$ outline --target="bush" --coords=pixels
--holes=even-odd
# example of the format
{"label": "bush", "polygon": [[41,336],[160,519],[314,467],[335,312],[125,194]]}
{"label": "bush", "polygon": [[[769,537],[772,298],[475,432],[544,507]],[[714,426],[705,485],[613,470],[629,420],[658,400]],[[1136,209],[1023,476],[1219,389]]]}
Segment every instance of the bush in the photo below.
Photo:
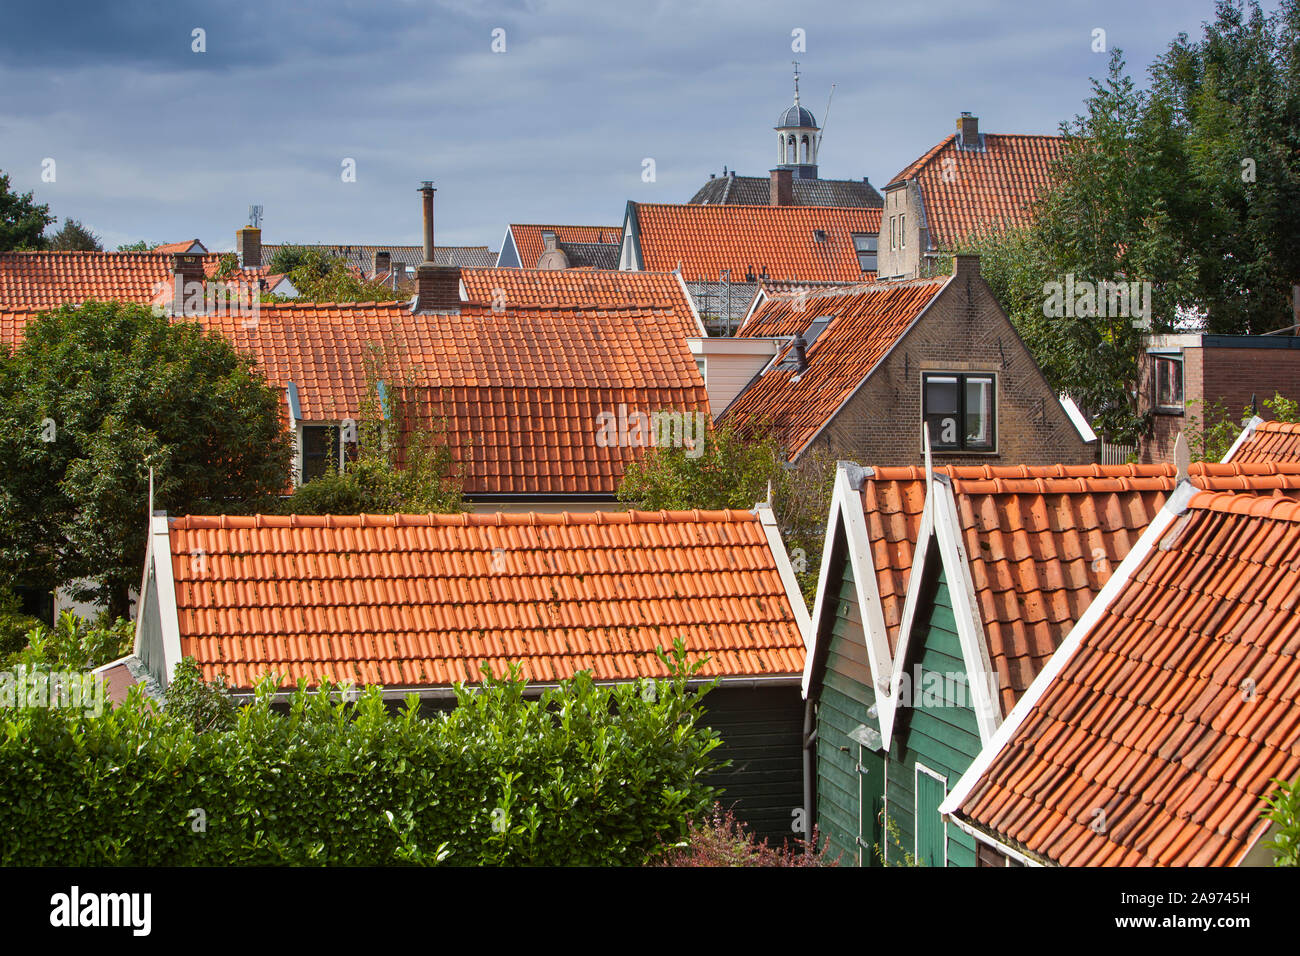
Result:
{"label": "bush", "polygon": [[667,850],[657,865],[685,867],[810,867],[836,865],[827,859],[827,848],[816,849],[820,840],[815,827],[810,841],[801,841],[775,848],[769,847],[767,840],[757,841],[744,823],[736,819],[732,810],[725,810],[716,802],[711,810],[698,822],[692,820],[688,826],[688,833],[683,841]]}
{"label": "bush", "polygon": [[1263,815],[1278,826],[1274,837],[1264,845],[1276,853],[1275,866],[1300,867],[1300,780],[1289,782],[1274,779],[1277,789],[1265,799],[1267,809]]}
{"label": "bush", "polygon": [[14,656],[15,662],[25,664],[30,668],[54,670],[90,670],[131,653],[134,639],[134,624],[126,619],[112,620],[102,617],[92,623],[66,610],[59,617],[52,629],[39,621],[27,634],[27,646]]}
{"label": "bush", "polygon": [[586,672],[532,701],[521,680],[486,678],[477,692],[458,685],[456,710],[424,719],[413,696],[396,714],[386,707],[378,687],[341,701],[338,686],[311,693],[301,684],[283,711],[271,705],[275,686],[264,681],[252,702],[239,708],[233,727],[197,733],[190,714],[153,710],[137,687],[125,704],[98,717],[33,707],[6,712],[0,734],[0,865],[367,865],[407,863],[570,865],[640,864],[687,834],[686,821],[711,806],[718,792],[702,783],[719,742],[715,733],[699,724],[701,690],[687,687],[700,664],[686,666],[680,644],[671,659],[672,677],[655,682],[654,694],[630,684],[598,688]]}

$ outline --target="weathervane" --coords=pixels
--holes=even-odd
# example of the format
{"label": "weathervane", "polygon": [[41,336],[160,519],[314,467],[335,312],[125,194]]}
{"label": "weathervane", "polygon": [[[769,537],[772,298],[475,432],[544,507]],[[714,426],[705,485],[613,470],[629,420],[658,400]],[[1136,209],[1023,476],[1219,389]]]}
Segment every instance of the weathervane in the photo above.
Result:
{"label": "weathervane", "polygon": [[794,67],[794,105],[799,106],[799,81],[800,73],[798,68],[799,62],[796,60],[791,60]]}

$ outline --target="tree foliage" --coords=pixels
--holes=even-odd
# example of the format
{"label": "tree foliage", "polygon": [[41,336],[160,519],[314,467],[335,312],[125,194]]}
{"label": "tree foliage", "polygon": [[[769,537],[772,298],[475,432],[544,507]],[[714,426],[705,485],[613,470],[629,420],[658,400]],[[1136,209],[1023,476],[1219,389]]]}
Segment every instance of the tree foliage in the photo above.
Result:
{"label": "tree foliage", "polygon": [[127,618],[110,619],[105,616],[92,622],[65,610],[51,628],[38,621],[26,635],[26,647],[11,659],[11,663],[24,664],[30,668],[50,670],[90,670],[130,654],[134,639],[134,624]]}
{"label": "tree foliage", "polygon": [[413,694],[396,714],[373,686],[351,701],[334,686],[310,692],[301,684],[284,711],[272,706],[273,684],[265,681],[252,702],[200,733],[193,713],[171,702],[160,712],[136,688],[125,705],[96,715],[45,708],[0,709],[0,865],[359,865],[448,863],[458,865],[640,865],[686,836],[688,820],[703,815],[720,794],[702,781],[715,767],[716,733],[703,725],[701,699],[711,686],[691,687],[700,663],[688,664],[680,644],[666,660],[672,675],[648,685],[597,686],[587,672],[533,697],[518,678],[486,679],[475,689],[457,686],[454,711],[423,715]]}
{"label": "tree foliage", "polygon": [[0,170],[0,252],[43,248],[43,234],[46,227],[56,220],[50,215],[48,204],[36,204],[31,193],[19,194],[11,190],[9,175]]}
{"label": "tree foliage", "polygon": [[0,580],[18,580],[48,589],[75,581],[89,582],[73,588],[73,598],[103,602],[114,616],[125,616],[128,588],[138,585],[145,551],[149,467],[154,469],[155,507],[177,514],[270,510],[289,473],[291,447],[279,417],[281,398],[223,336],[187,323],[173,323],[142,305],[89,302],[41,314],[27,329],[17,352],[0,362],[0,472]]}
{"label": "tree foliage", "polygon": [[77,220],[67,219],[58,230],[46,238],[45,247],[52,251],[88,251],[101,252],[103,248],[99,237]]}
{"label": "tree foliage", "polygon": [[390,301],[397,297],[396,293],[383,283],[364,279],[359,270],[349,265],[345,258],[315,247],[281,246],[272,256],[269,263],[269,272],[273,274],[286,273],[299,293],[299,301],[337,302],[352,301]]}
{"label": "tree foliage", "polygon": [[1264,845],[1275,854],[1275,866],[1300,867],[1300,780],[1292,781],[1274,780],[1275,790],[1265,799],[1266,809],[1264,816],[1277,827],[1273,837]]}

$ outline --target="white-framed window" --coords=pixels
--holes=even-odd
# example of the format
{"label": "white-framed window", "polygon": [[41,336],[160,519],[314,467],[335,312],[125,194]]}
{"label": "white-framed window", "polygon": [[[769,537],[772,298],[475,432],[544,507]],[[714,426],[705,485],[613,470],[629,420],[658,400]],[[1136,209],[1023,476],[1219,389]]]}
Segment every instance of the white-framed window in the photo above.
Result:
{"label": "white-framed window", "polygon": [[906,235],[905,214],[900,214],[899,219],[899,238],[900,248],[906,249]]}
{"label": "white-framed window", "polygon": [[340,423],[316,423],[300,425],[298,474],[300,485],[332,471],[341,471],[344,463],[355,456],[356,444],[356,424],[346,420]]}
{"label": "white-framed window", "polygon": [[703,356],[695,356],[695,363],[702,379],[707,382],[707,357]]}
{"label": "white-framed window", "polygon": [[997,375],[990,372],[922,372],[922,404],[923,420],[928,426],[930,447],[936,451],[992,452],[996,450],[997,428]]}
{"label": "white-framed window", "polygon": [[897,243],[897,216],[890,216],[890,249],[895,250],[898,248]]}
{"label": "white-framed window", "polygon": [[1154,404],[1157,411],[1168,412],[1182,412],[1185,408],[1183,355],[1180,353],[1153,354]]}

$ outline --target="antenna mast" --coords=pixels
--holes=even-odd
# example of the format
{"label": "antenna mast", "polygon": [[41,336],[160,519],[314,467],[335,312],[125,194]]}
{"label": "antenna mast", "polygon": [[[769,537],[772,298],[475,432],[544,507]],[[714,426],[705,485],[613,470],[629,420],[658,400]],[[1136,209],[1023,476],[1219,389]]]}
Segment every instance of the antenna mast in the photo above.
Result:
{"label": "antenna mast", "polygon": [[832,83],[828,97],[828,101],[826,109],[823,115],[823,124],[817,138],[817,150],[820,154],[820,147],[828,120],[831,103],[836,84]]}

